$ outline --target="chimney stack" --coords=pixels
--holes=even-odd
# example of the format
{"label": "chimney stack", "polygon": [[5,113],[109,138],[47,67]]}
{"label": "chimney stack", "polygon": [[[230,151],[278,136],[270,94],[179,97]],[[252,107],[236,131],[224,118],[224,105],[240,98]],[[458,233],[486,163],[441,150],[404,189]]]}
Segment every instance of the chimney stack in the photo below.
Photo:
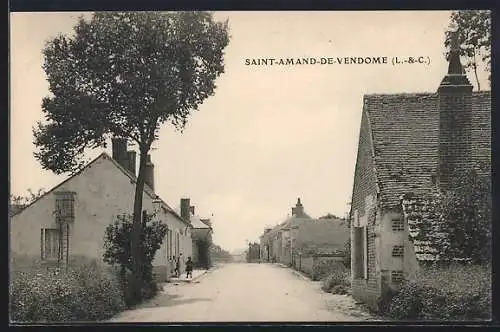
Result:
{"label": "chimney stack", "polygon": [[190,221],[190,212],[191,208],[190,203],[190,199],[188,198],[182,198],[180,202],[181,208],[181,217],[187,221]]}
{"label": "chimney stack", "polygon": [[151,157],[148,153],[147,158],[147,159],[145,171],[145,182],[153,191],[155,190],[154,185],[154,165],[151,160]]}
{"label": "chimney stack", "polygon": [[471,156],[471,124],[472,102],[472,86],[467,78],[465,71],[460,61],[460,56],[459,35],[458,31],[452,31],[448,71],[443,79],[438,89],[439,121],[439,153],[438,176],[439,187],[444,190],[450,189],[453,181],[454,172],[466,169],[470,166]]}
{"label": "chimney stack", "polygon": [[298,217],[302,217],[303,215],[303,206],[302,206],[300,198],[298,198],[295,208],[295,215]]}
{"label": "chimney stack", "polygon": [[128,151],[127,154],[127,162],[128,160],[127,168],[135,177],[136,175],[136,152],[134,151]]}
{"label": "chimney stack", "polygon": [[191,215],[194,215],[195,213],[195,206],[190,206],[190,211]]}
{"label": "chimney stack", "polygon": [[112,158],[115,160],[122,166],[126,169],[128,169],[127,148],[127,139],[125,138],[114,137],[113,139],[112,137]]}

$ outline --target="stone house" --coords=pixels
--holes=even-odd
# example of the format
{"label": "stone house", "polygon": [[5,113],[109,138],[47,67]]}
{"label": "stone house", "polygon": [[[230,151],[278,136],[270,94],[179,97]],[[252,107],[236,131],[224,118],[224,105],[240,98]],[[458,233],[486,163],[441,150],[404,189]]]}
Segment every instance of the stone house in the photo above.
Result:
{"label": "stone house", "polygon": [[185,220],[189,220],[192,228],[191,230],[192,238],[192,260],[195,267],[208,269],[212,266],[211,247],[213,244],[212,234],[213,236],[213,229],[209,218],[201,218],[195,214],[195,207],[190,205],[190,198],[181,198],[180,214]]}
{"label": "stone house", "polygon": [[397,288],[401,281],[419,269],[421,262],[431,259],[429,242],[413,242],[403,210],[403,197],[408,194],[422,195],[437,187],[448,190],[454,171],[468,168],[478,163],[491,165],[491,101],[490,92],[473,92],[460,61],[456,36],[451,49],[448,70],[436,92],[427,93],[379,94],[365,95],[363,105],[350,215],[352,293],[355,298],[375,308],[378,299],[386,287]]}
{"label": "stone house", "polygon": [[[11,217],[10,222],[10,250],[11,256],[31,258],[39,260],[43,263],[51,263],[59,261],[63,264],[68,263],[73,257],[82,256],[103,260],[105,227],[115,221],[118,215],[132,214],[136,179],[136,152],[127,150],[127,141],[122,139],[113,139],[113,157],[104,152],[80,170]],[[191,235],[193,228],[189,221],[182,217],[155,194],[154,166],[149,156],[146,171],[146,182],[143,195],[143,210],[149,213],[156,212],[156,217],[168,226],[168,232],[154,259],[154,271],[159,280],[165,280],[170,274],[168,270],[168,258],[182,253],[184,257],[192,255],[193,247]]]}
{"label": "stone house", "polygon": [[292,215],[280,224],[273,228],[267,228],[260,237],[261,253],[261,260],[270,262],[275,257],[275,261],[284,264],[293,264],[299,252],[303,251],[303,254],[307,254],[307,251],[322,252],[334,252],[343,251],[346,243],[349,237],[348,227],[347,223],[340,219],[333,218],[325,219],[315,219],[309,216],[305,211],[299,197],[296,204],[292,209]]}

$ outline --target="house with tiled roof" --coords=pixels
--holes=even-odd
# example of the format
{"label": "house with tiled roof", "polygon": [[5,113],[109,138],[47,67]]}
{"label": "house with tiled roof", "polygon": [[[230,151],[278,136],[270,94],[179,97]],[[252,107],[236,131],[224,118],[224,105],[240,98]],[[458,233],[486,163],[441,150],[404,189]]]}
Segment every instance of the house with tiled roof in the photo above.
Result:
{"label": "house with tiled roof", "polygon": [[192,240],[192,260],[195,266],[196,267],[208,269],[212,266],[211,247],[213,244],[213,230],[210,218],[202,218],[195,213],[195,206],[192,206],[189,198],[181,198],[180,213],[182,217],[190,222],[192,229],[191,228]]}
{"label": "house with tiled roof", "polygon": [[273,228],[266,228],[260,238],[261,254],[261,260],[268,262],[274,261],[285,264],[292,264],[299,252],[306,252],[310,251],[328,253],[342,251],[349,236],[347,224],[342,220],[337,218],[319,219],[314,219],[305,212],[300,198],[298,198],[296,205],[292,208],[292,212],[291,216],[281,223]]}
{"label": "house with tiled roof", "polygon": [[[102,262],[104,250],[104,237],[106,227],[115,221],[119,215],[132,214],[136,180],[136,152],[127,150],[127,143],[125,139],[113,139],[113,151],[111,156],[104,152],[81,169],[12,216],[9,224],[11,257],[36,260],[42,264],[69,264],[73,258],[81,257],[94,258]],[[156,213],[156,217],[168,226],[167,234],[153,261],[155,275],[160,280],[166,280],[170,274],[168,261],[170,257],[182,254],[186,257],[192,255],[192,226],[188,219],[181,216],[155,193],[154,166],[148,155],[143,198],[143,210],[150,214]]]}
{"label": "house with tiled roof", "polygon": [[375,307],[384,287],[397,288],[402,279],[414,273],[420,268],[423,262],[436,258],[431,239],[416,240],[415,235],[419,233],[418,225],[412,220],[410,210],[415,208],[415,198],[430,192],[433,188],[451,189],[452,178],[457,171],[464,170],[479,164],[490,167],[491,163],[491,97],[489,91],[473,92],[460,61],[458,43],[455,37],[450,53],[448,70],[436,91],[428,93],[374,94],[364,96],[350,215],[352,293],[355,298]]}

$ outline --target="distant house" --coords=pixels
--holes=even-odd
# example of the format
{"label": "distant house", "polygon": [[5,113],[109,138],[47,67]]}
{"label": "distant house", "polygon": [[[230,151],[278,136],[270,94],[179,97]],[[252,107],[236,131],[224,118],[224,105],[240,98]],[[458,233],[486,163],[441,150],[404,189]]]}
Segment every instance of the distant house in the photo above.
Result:
{"label": "distant house", "polygon": [[[136,179],[136,152],[127,150],[127,141],[122,139],[113,139],[113,158],[104,152],[75,174],[52,189],[13,216],[10,221],[10,251],[12,255],[36,258],[46,263],[57,262],[64,264],[70,261],[72,257],[83,256],[102,260],[105,229],[109,224],[115,221],[118,215],[132,214]],[[157,212],[157,217],[168,226],[168,232],[154,259],[155,273],[159,279],[166,279],[168,275],[168,258],[183,253],[184,257],[191,256],[193,248],[191,235],[193,227],[188,220],[182,217],[155,194],[154,167],[148,155],[148,163],[146,167],[146,181],[143,197],[143,209],[149,213]]]}
{"label": "distant house", "polygon": [[427,193],[433,188],[450,189],[451,180],[455,171],[468,168],[478,163],[490,165],[491,137],[491,105],[490,92],[472,92],[472,88],[460,63],[458,49],[456,42],[451,51],[448,71],[435,93],[395,94],[385,94],[365,95],[363,106],[350,215],[352,291],[354,297],[374,307],[383,290],[388,287],[397,288],[402,279],[416,272],[420,266],[420,262],[433,259],[432,244],[425,240],[419,242],[412,239],[403,211],[402,198],[409,193],[418,196]]}
{"label": "distant house", "polygon": [[183,198],[181,201],[180,213],[182,217],[190,222],[192,229],[191,231],[192,235],[192,259],[196,267],[209,269],[212,264],[211,250],[210,249],[213,243],[212,234],[213,236],[213,231],[210,219],[203,219],[195,214],[195,207],[190,205],[190,198]]}
{"label": "distant house", "polygon": [[267,228],[260,237],[261,253],[261,260],[269,262],[273,261],[285,264],[289,264],[293,263],[294,257],[300,252],[305,254],[322,252],[323,253],[343,252],[346,243],[349,238],[348,225],[344,220],[335,218],[323,219],[313,219],[306,213],[299,197],[296,204],[292,209],[292,215],[285,221],[273,228]]}

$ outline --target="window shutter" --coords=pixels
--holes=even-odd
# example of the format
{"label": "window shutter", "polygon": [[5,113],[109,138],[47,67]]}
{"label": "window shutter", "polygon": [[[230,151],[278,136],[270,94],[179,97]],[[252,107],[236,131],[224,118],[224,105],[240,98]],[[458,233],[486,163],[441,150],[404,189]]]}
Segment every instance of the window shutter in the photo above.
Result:
{"label": "window shutter", "polygon": [[366,225],[364,228],[363,236],[364,260],[364,278],[367,279],[368,279],[368,228]]}

